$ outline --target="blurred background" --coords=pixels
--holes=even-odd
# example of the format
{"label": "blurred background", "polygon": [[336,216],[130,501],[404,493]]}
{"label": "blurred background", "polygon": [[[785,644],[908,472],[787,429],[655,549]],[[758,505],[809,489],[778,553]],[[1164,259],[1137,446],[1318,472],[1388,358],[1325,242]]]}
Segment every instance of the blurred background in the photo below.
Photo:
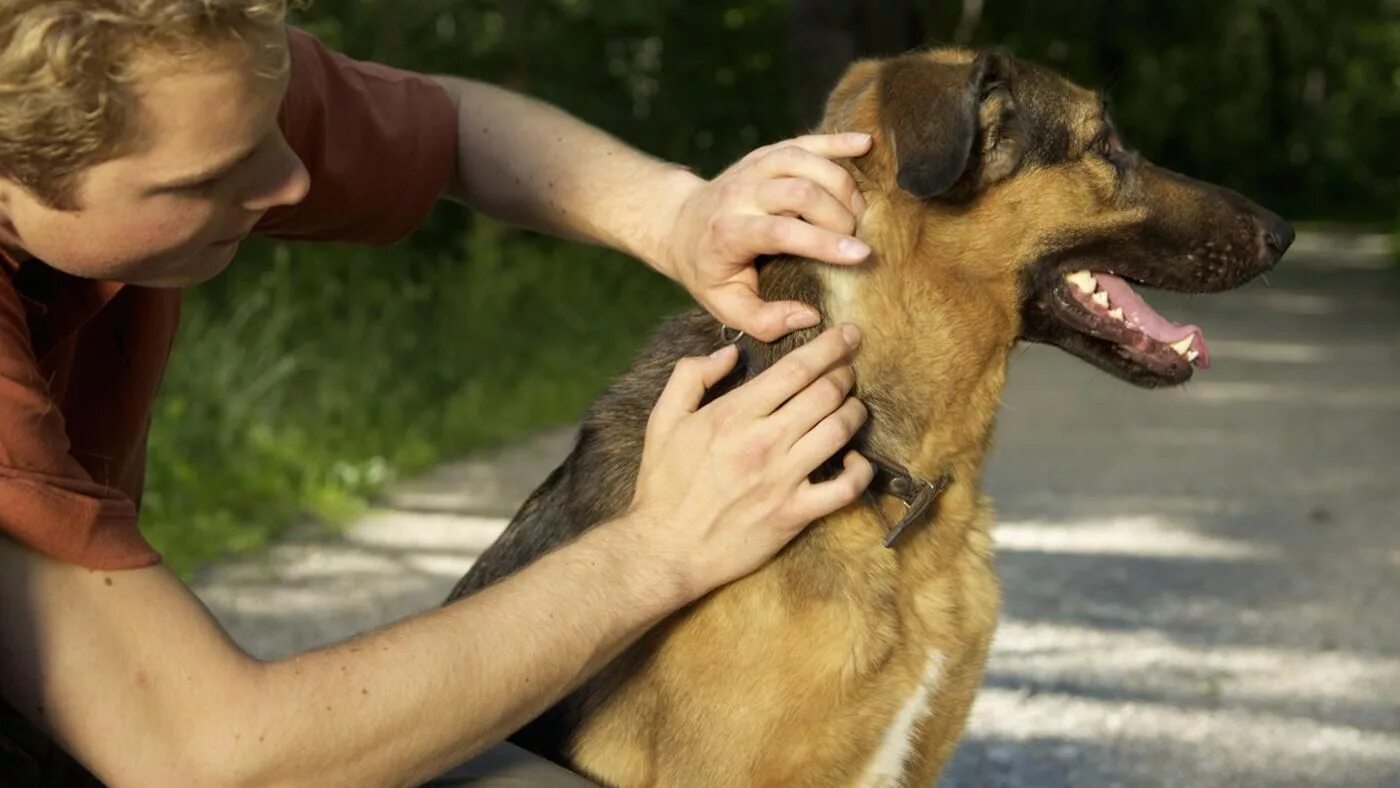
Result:
{"label": "blurred background", "polygon": [[[1225,0],[1169,2],[1070,0],[754,0],[746,2],[655,0],[315,0],[295,20],[350,56],[499,83],[550,100],[645,150],[712,175],[754,147],[802,132],[817,116],[825,93],[851,59],[944,42],[999,47],[1107,92],[1124,138],[1162,165],[1237,189],[1306,230],[1275,272],[1233,293],[1196,299],[1153,293],[1151,301],[1172,319],[1204,325],[1215,365],[1182,389],[1143,393],[1049,348],[1029,347],[1014,360],[986,485],[998,503],[998,560],[1006,601],[986,684],[945,783],[958,786],[1211,785],[1400,786],[1400,257],[1400,0]],[[193,290],[154,424],[144,527],[174,567],[198,580],[200,594],[251,652],[269,657],[327,642],[436,603],[568,448],[574,420],[628,360],[660,316],[687,305],[687,295],[636,263],[608,252],[516,232],[447,205],[411,240],[385,250],[250,243],[227,275]]]}

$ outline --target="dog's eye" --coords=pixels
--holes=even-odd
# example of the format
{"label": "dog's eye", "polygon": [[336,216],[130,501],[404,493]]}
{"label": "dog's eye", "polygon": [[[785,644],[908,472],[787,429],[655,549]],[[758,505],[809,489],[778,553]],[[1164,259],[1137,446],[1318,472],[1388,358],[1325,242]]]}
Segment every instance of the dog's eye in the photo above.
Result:
{"label": "dog's eye", "polygon": [[1106,132],[1096,137],[1089,147],[1089,152],[1106,160],[1120,173],[1124,171],[1126,164],[1123,156],[1124,150],[1111,133]]}

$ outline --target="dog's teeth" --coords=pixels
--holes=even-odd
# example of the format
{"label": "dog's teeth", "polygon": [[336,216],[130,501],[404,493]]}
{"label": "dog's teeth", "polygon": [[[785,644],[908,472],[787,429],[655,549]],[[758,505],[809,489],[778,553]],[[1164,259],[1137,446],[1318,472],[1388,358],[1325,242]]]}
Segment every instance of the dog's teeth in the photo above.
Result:
{"label": "dog's teeth", "polygon": [[1066,280],[1072,284],[1085,294],[1093,293],[1097,287],[1096,281],[1091,273],[1087,270],[1080,270],[1073,273],[1065,275]]}
{"label": "dog's teeth", "polygon": [[1193,362],[1199,357],[1199,353],[1193,349],[1190,349],[1185,355],[1185,359],[1189,362]]}
{"label": "dog's teeth", "polygon": [[1125,321],[1124,313],[1121,308],[1115,308],[1109,311],[1109,316],[1119,321]]}
{"label": "dog's teeth", "polygon": [[1177,353],[1186,356],[1191,349],[1194,337],[1189,335],[1170,345]]}
{"label": "dog's teeth", "polygon": [[1093,294],[1091,298],[1094,303],[1105,309],[1109,307],[1109,295],[1104,291],[1098,291]]}

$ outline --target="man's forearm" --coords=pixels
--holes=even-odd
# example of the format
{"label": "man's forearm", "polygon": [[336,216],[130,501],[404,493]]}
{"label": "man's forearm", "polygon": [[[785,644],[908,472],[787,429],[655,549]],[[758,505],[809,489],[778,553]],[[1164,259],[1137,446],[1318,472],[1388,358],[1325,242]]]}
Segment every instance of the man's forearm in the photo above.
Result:
{"label": "man's forearm", "polygon": [[438,77],[453,99],[459,114],[458,168],[448,194],[487,214],[514,225],[623,250],[671,276],[663,251],[666,222],[657,218],[676,215],[682,203],[703,180],[679,166],[652,158],[553,106],[491,85],[453,77]]}
{"label": "man's forearm", "polygon": [[[402,621],[357,639],[266,665],[249,660],[232,646],[203,608],[162,567],[108,574],[57,564],[0,539],[0,636],[4,692],[16,707],[37,718],[102,776],[115,783],[386,784],[421,781],[484,749],[559,699],[682,601],[683,589],[659,567],[630,562],[629,528],[623,521],[607,524],[470,599]],[[32,621],[45,621],[43,630],[25,630]]]}
{"label": "man's forearm", "polygon": [[[301,692],[300,702],[285,705],[281,713],[310,717],[290,726],[306,740],[288,743],[289,751],[313,753],[327,760],[298,775],[327,784],[380,784],[405,775],[416,765],[418,781],[440,773],[501,739],[554,703],[598,670],[678,604],[678,589],[663,590],[671,581],[652,568],[627,565],[628,547],[621,529],[602,529],[550,555],[518,574],[467,599],[357,639],[266,667],[262,695],[272,697]],[[274,729],[289,723],[254,707],[246,710]],[[268,777],[278,776],[283,763],[274,763]],[[341,746],[327,747],[328,738]]]}

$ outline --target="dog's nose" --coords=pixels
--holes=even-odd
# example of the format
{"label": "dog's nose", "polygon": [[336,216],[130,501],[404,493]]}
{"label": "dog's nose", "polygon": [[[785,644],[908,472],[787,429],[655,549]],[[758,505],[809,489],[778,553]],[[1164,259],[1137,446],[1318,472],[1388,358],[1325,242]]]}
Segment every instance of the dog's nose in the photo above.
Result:
{"label": "dog's nose", "polygon": [[1265,243],[1280,255],[1289,248],[1295,237],[1295,232],[1290,224],[1275,214],[1265,211],[1260,221]]}

